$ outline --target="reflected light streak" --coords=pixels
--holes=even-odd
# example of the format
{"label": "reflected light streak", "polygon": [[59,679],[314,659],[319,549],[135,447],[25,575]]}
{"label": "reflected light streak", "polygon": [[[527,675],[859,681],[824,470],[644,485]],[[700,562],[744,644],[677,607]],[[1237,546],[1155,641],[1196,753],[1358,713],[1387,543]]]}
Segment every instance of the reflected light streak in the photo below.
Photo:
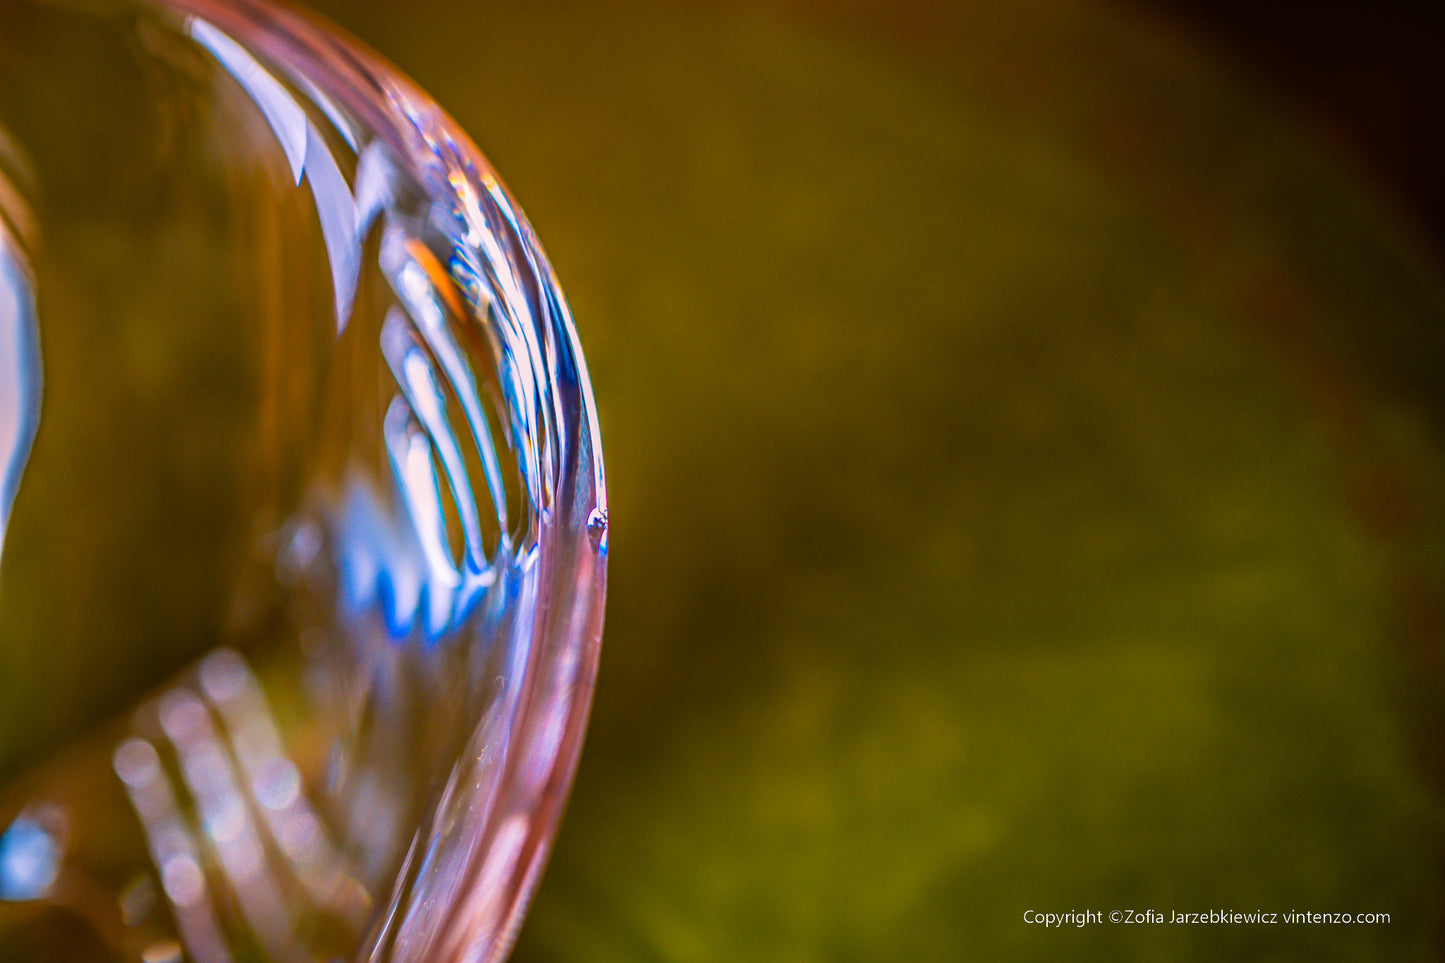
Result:
{"label": "reflected light streak", "polygon": [[172,910],[184,943],[197,963],[230,963],[231,957],[227,950],[207,892],[198,849],[162,767],[155,747],[145,739],[137,737],[123,742],[113,754],[113,767],[123,783],[144,829],[149,852]]}
{"label": "reflected light streak", "polygon": [[302,792],[300,775],[295,765],[283,754],[281,742],[260,686],[239,653],[224,649],[209,655],[199,668],[202,690],[232,734],[231,749],[249,787],[251,798],[271,838],[290,862],[295,875],[318,904],[328,906],[355,927],[361,926],[370,901],[348,871],[346,862]]}
{"label": "reflected light streak", "polygon": [[338,334],[345,329],[351,315],[360,274],[361,260],[358,209],[348,185],[327,143],[286,88],[242,47],[208,21],[193,17],[188,25],[188,33],[220,62],[258,107],[285,154],[298,187],[304,177],[312,192],[331,268]]}
{"label": "reflected light streak", "polygon": [[271,956],[279,960],[295,957],[296,949],[290,940],[288,916],[277,881],[265,865],[261,841],[205,705],[188,689],[176,688],[163,697],[158,710],[162,727],[172,741],[179,759],[184,782],[199,810],[204,838],[218,862],[248,924]]}
{"label": "reflected light streak", "polygon": [[195,674],[195,686],[175,686],[140,711],[138,725],[154,719],[165,739],[129,738],[116,749],[112,761],[145,831],[147,844],[161,887],[174,911],[183,944],[199,963],[230,963],[218,909],[233,905],[270,960],[311,960],[306,939],[295,926],[321,909],[353,934],[359,932],[371,907],[370,899],[304,794],[298,769],[285,753],[261,686],[241,655],[224,648],[207,656]]}
{"label": "reflected light streak", "polygon": [[457,287],[424,244],[393,228],[384,234],[380,258],[383,272],[420,332],[433,357],[437,359],[459,403],[481,461],[484,476],[503,538],[508,530],[506,492],[489,422],[481,401],[476,379],[446,320],[447,311],[457,318],[466,317]]}
{"label": "reflected light streak", "polygon": [[446,401],[437,382],[429,359],[415,339],[403,313],[394,308],[388,315],[382,334],[383,352],[414,414],[423,427],[440,461],[461,520],[465,550],[463,561],[470,572],[479,573],[485,566],[485,553],[482,543],[479,515],[461,450],[446,413]]}
{"label": "reflected light streak", "polygon": [[3,551],[8,521],[39,425],[42,374],[34,304],[28,275],[7,233],[0,226],[0,555]]}

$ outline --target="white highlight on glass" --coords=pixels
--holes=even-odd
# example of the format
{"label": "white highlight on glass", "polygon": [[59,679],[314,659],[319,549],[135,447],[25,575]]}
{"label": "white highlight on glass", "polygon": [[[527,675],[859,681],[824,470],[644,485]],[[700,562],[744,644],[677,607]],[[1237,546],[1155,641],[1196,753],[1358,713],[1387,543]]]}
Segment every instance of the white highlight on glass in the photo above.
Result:
{"label": "white highlight on glass", "polygon": [[11,248],[9,236],[0,227],[0,554],[3,549],[11,509],[18,491],[21,475],[28,460],[39,423],[41,372],[38,338],[29,278]]}

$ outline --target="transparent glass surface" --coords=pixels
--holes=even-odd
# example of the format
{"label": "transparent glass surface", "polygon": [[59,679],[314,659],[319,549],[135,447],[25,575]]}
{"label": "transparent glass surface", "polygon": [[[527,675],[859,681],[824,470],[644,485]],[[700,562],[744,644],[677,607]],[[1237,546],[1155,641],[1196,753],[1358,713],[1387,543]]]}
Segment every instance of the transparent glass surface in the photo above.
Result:
{"label": "transparent glass surface", "polygon": [[366,50],[304,15],[246,0],[11,0],[0,7],[0,960],[13,961],[493,960],[505,955],[547,852],[581,747],[600,639],[607,549],[606,493],[591,389],[567,306],[530,227],[475,147],[425,95]]}

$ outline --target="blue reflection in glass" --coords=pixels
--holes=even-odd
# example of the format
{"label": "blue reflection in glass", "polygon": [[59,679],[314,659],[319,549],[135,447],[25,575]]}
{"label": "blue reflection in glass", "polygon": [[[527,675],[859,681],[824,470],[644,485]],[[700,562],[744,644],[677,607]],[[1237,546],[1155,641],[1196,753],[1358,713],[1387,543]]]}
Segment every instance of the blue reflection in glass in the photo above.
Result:
{"label": "blue reflection in glass", "polygon": [[0,900],[21,901],[41,899],[48,893],[58,873],[61,849],[55,837],[39,822],[21,814],[0,837]]}
{"label": "blue reflection in glass", "polygon": [[12,251],[6,245],[7,238],[0,230],[0,553],[3,549],[7,527],[22,473],[28,459],[38,427],[41,395],[41,365],[33,299],[28,276]]}

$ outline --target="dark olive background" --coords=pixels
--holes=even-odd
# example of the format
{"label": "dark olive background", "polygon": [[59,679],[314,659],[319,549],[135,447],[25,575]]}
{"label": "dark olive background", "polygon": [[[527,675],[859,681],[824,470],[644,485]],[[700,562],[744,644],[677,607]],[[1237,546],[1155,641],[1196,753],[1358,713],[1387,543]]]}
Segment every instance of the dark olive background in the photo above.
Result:
{"label": "dark olive background", "polygon": [[[527,210],[569,294],[595,381],[612,491],[608,635],[589,742],[555,855],[515,954],[519,961],[1437,959],[1442,905],[1441,631],[1445,624],[1445,408],[1440,275],[1387,206],[1261,85],[1147,9],[1101,2],[756,4],[362,2],[316,4],[408,70],[470,129]],[[1029,926],[1023,913],[1077,910],[1388,912],[1376,926]]]}

